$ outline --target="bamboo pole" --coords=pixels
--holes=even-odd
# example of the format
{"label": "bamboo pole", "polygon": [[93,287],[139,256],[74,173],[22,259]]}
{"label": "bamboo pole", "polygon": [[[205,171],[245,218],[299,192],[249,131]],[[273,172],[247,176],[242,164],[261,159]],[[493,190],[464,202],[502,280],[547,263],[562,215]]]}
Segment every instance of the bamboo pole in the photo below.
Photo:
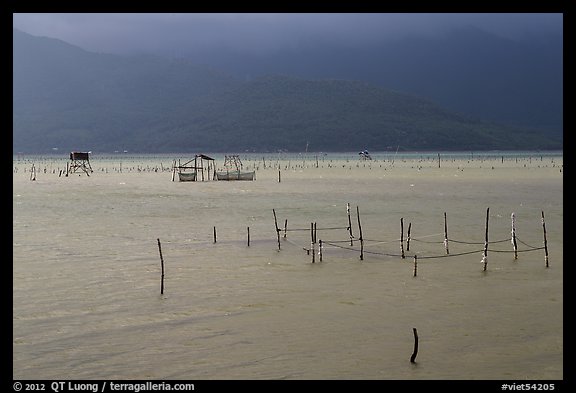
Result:
{"label": "bamboo pole", "polygon": [[350,208],[350,204],[348,202],[347,204],[347,208],[348,224],[348,228],[350,239],[350,246],[353,246],[353,238],[351,222]]}
{"label": "bamboo pole", "polygon": [[364,246],[362,232],[360,217],[359,212],[359,208],[357,205],[357,218],[359,230],[359,237],[361,249],[360,254],[360,260],[363,260],[363,251]]}
{"label": "bamboo pole", "polygon": [[410,222],[408,227],[407,234],[407,246],[406,251],[409,251],[411,236],[411,222]]}
{"label": "bamboo pole", "polygon": [[547,243],[546,230],[544,214],[543,210],[541,213],[541,218],[543,230],[543,239],[545,254],[545,265],[547,269],[549,266],[549,259]]}
{"label": "bamboo pole", "polygon": [[164,262],[161,248],[161,244],[159,239],[158,237],[157,241],[159,252],[161,263],[161,289],[160,293],[163,294],[164,290],[164,278],[165,274],[164,269]]}
{"label": "bamboo pole", "polygon": [[403,242],[403,228],[404,230],[403,222],[403,218],[400,219],[401,229],[400,243],[401,253],[401,258],[404,259],[405,259],[404,247]]}
{"label": "bamboo pole", "polygon": [[277,236],[278,250],[282,249],[281,248],[280,239],[280,234],[278,226],[276,214],[275,209],[273,209],[273,213],[274,217],[275,228]]}
{"label": "bamboo pole", "polygon": [[518,258],[517,247],[517,243],[515,229],[515,214],[514,211],[511,215],[511,224],[512,228],[511,232],[512,236],[512,243],[514,251],[514,259],[517,260]]}
{"label": "bamboo pole", "polygon": [[488,233],[489,213],[489,208],[487,208],[486,214],[485,235],[485,241],[482,261],[484,265],[483,266],[483,271],[487,271],[487,267],[488,259],[487,261],[488,243]]}
{"label": "bamboo pole", "polygon": [[311,222],[310,230],[311,238],[311,246],[310,248],[312,256],[312,263],[315,263],[315,247],[314,228],[314,224],[315,223]]}
{"label": "bamboo pole", "polygon": [[444,214],[444,244],[446,252],[446,254],[449,254],[448,240],[447,227],[447,216],[445,211]]}
{"label": "bamboo pole", "polygon": [[414,342],[414,347],[413,352],[410,358],[410,362],[415,364],[415,360],[418,352],[418,344],[419,339],[418,338],[417,329],[415,328],[413,328]]}
{"label": "bamboo pole", "polygon": [[176,161],[174,158],[173,163],[172,177],[172,181],[173,183],[175,179],[176,167]]}

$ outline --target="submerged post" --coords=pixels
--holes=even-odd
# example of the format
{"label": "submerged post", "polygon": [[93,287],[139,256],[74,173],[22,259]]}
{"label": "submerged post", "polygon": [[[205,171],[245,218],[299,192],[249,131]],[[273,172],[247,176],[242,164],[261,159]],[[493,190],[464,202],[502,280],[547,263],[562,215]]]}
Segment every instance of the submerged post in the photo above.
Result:
{"label": "submerged post", "polygon": [[287,219],[285,219],[284,228],[284,232],[283,237],[286,238],[287,234]]}
{"label": "submerged post", "polygon": [[514,211],[511,215],[511,222],[512,228],[511,232],[512,238],[512,243],[514,251],[514,258],[515,260],[518,259],[517,247],[517,243],[515,229],[515,214]]}
{"label": "submerged post", "polygon": [[247,246],[250,247],[250,228],[248,225],[247,230]]}
{"label": "submerged post", "polygon": [[545,256],[545,265],[548,269],[549,265],[548,250],[547,246],[546,229],[544,216],[544,212],[542,210],[541,215],[541,216],[543,231],[544,241],[543,239],[544,244]]}
{"label": "submerged post", "polygon": [[415,363],[415,361],[418,351],[418,338],[417,329],[415,328],[413,328],[414,342],[414,347],[413,352],[411,356],[410,361],[411,363]]}
{"label": "submerged post", "polygon": [[415,253],[414,258],[414,264],[413,277],[416,277],[417,275],[417,256]]}
{"label": "submerged post", "polygon": [[448,242],[447,227],[447,216],[445,211],[444,214],[444,244],[446,252],[446,254],[449,254]]}
{"label": "submerged post", "polygon": [[361,224],[359,212],[359,208],[357,205],[357,218],[359,230],[359,237],[361,249],[360,250],[360,260],[363,260],[363,240]]}
{"label": "submerged post", "polygon": [[157,241],[159,252],[161,263],[161,292],[159,293],[163,294],[164,290],[164,262],[161,248],[161,244],[159,239],[158,237]]}
{"label": "submerged post", "polygon": [[319,261],[322,262],[323,258],[323,244],[321,238],[319,241]]}
{"label": "submerged post", "polygon": [[213,242],[216,243],[217,241],[216,227],[214,225],[213,230]]}
{"label": "submerged post", "polygon": [[483,257],[481,262],[483,262],[483,271],[487,271],[487,267],[488,259],[487,261],[488,243],[488,233],[489,213],[489,208],[487,208],[486,214],[485,235],[485,241],[483,253]]}

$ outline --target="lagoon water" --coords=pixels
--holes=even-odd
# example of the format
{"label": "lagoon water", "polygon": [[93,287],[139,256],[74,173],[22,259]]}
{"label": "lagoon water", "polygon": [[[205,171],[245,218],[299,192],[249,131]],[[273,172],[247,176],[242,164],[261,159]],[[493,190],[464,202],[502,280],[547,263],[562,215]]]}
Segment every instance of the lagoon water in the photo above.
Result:
{"label": "lagoon water", "polygon": [[[256,181],[172,182],[171,160],[194,158],[186,155],[91,155],[92,174],[59,175],[66,166],[67,156],[13,156],[13,379],[211,379],[271,379],[484,380],[563,379],[563,153],[442,153],[439,167],[436,153],[374,154],[371,161],[360,161],[357,154],[241,154],[245,167],[256,170]],[[317,238],[324,241],[322,261],[309,255],[311,222],[317,222]],[[483,271],[482,257],[487,207],[489,211],[489,243],[487,271]],[[289,230],[278,251],[273,208],[282,229],[287,219]],[[513,212],[520,253],[515,261],[510,238]],[[165,269],[164,295],[160,295],[160,261],[157,238],[161,243]],[[415,365],[410,363],[414,327],[418,329],[419,350]],[[541,212],[545,213],[549,267],[545,266]],[[360,213],[364,244],[361,261],[356,206]],[[347,202],[350,206],[354,245],[349,244]],[[404,220],[404,260],[400,255],[400,220]],[[449,255],[444,248],[444,211],[447,218]],[[215,153],[216,163],[221,167],[225,156]],[[36,181],[30,181],[32,163],[36,169]],[[414,278],[414,253],[418,256],[417,274]],[[406,242],[408,224],[411,228],[409,251]],[[217,243],[213,242],[213,227],[217,229]]]}

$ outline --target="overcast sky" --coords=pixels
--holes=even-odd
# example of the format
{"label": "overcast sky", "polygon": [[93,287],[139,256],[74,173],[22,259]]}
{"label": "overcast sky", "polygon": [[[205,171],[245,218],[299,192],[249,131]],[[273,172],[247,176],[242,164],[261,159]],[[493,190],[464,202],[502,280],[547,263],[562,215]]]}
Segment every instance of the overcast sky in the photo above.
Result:
{"label": "overcast sky", "polygon": [[210,48],[233,48],[238,51],[263,52],[289,46],[296,46],[310,38],[331,40],[345,44],[371,43],[376,40],[392,39],[409,34],[437,34],[456,27],[473,26],[508,38],[517,39],[536,36],[543,32],[563,32],[563,14],[505,13],[479,14],[437,13],[380,14],[376,13],[351,14],[345,13],[315,14],[228,14],[224,13],[210,14],[163,13],[138,14],[128,13],[113,14],[43,13],[15,13],[13,17],[13,26],[30,34],[58,38],[91,51],[110,53],[150,53],[179,55]]}

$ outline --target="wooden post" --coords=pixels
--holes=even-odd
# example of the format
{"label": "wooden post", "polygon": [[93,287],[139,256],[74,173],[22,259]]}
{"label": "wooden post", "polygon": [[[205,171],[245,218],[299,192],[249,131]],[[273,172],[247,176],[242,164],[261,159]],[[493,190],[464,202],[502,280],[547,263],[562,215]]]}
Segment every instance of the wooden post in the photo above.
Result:
{"label": "wooden post", "polygon": [[363,260],[363,240],[361,224],[359,212],[359,208],[357,205],[357,216],[359,231],[359,237],[361,249],[360,254],[360,260]]}
{"label": "wooden post", "polygon": [[415,253],[414,258],[414,264],[413,277],[416,277],[417,275],[417,256]]}
{"label": "wooden post", "polygon": [[323,246],[321,238],[319,241],[319,261],[322,262],[323,258],[323,253],[322,255],[323,250]]}
{"label": "wooden post", "polygon": [[159,239],[158,237],[157,241],[159,252],[161,263],[161,294],[163,294],[164,290],[164,275],[165,277],[164,268],[164,262],[161,248],[161,244]]}
{"label": "wooden post", "polygon": [[273,208],[274,219],[276,234],[277,234],[278,250],[282,249],[281,248],[280,239],[280,234],[278,226],[276,214],[274,209]]}
{"label": "wooden post", "polygon": [[315,248],[314,229],[314,223],[311,222],[311,227],[310,231],[311,237],[311,248],[310,248],[312,256],[312,263],[315,263]]}
{"label": "wooden post", "polygon": [[542,210],[541,215],[541,217],[543,230],[543,234],[544,240],[543,239],[544,244],[545,256],[545,265],[547,269],[549,266],[549,260],[547,244],[546,229],[544,216],[544,212]]}
{"label": "wooden post", "polygon": [[417,329],[415,328],[413,328],[414,342],[414,347],[413,352],[411,356],[410,361],[411,363],[415,363],[415,361],[418,351],[418,338]]}
{"label": "wooden post", "polygon": [[250,247],[250,228],[248,225],[247,230],[247,246]]}
{"label": "wooden post", "polygon": [[175,179],[176,167],[176,161],[174,158],[173,163],[172,177],[172,181],[173,183]]}
{"label": "wooden post", "polygon": [[353,238],[351,222],[350,208],[350,204],[348,202],[347,204],[347,208],[348,224],[348,228],[350,239],[350,246],[353,246]]}
{"label": "wooden post", "polygon": [[408,227],[407,234],[407,246],[406,251],[409,251],[410,242],[411,238],[411,222],[410,222]]}
{"label": "wooden post", "polygon": [[486,215],[485,236],[485,241],[483,255],[482,261],[484,265],[483,266],[483,271],[487,271],[487,267],[488,259],[487,261],[488,241],[488,233],[489,213],[489,208],[487,208]]}
{"label": "wooden post", "polygon": [[514,211],[511,215],[511,222],[512,228],[511,232],[512,236],[512,243],[514,251],[514,259],[517,260],[518,258],[517,247],[517,243],[515,231],[515,214]]}
{"label": "wooden post", "polygon": [[285,219],[284,228],[284,232],[283,237],[286,238],[287,234],[287,219]]}
{"label": "wooden post", "polygon": [[67,161],[66,166],[66,173],[65,177],[68,177],[69,173],[69,164]]}
{"label": "wooden post", "polygon": [[217,241],[216,227],[214,225],[213,230],[213,242],[216,243]]}
{"label": "wooden post", "polygon": [[445,211],[444,214],[444,244],[446,252],[446,254],[449,254],[448,240],[447,229],[447,216]]}
{"label": "wooden post", "polygon": [[401,258],[404,259],[405,259],[404,247],[403,242],[403,218],[400,219],[401,227],[400,245],[401,251]]}
{"label": "wooden post", "polygon": [[278,181],[280,184],[281,180],[281,172],[282,171],[278,170]]}
{"label": "wooden post", "polygon": [[441,167],[440,162],[440,153],[438,153],[438,168],[440,168]]}

